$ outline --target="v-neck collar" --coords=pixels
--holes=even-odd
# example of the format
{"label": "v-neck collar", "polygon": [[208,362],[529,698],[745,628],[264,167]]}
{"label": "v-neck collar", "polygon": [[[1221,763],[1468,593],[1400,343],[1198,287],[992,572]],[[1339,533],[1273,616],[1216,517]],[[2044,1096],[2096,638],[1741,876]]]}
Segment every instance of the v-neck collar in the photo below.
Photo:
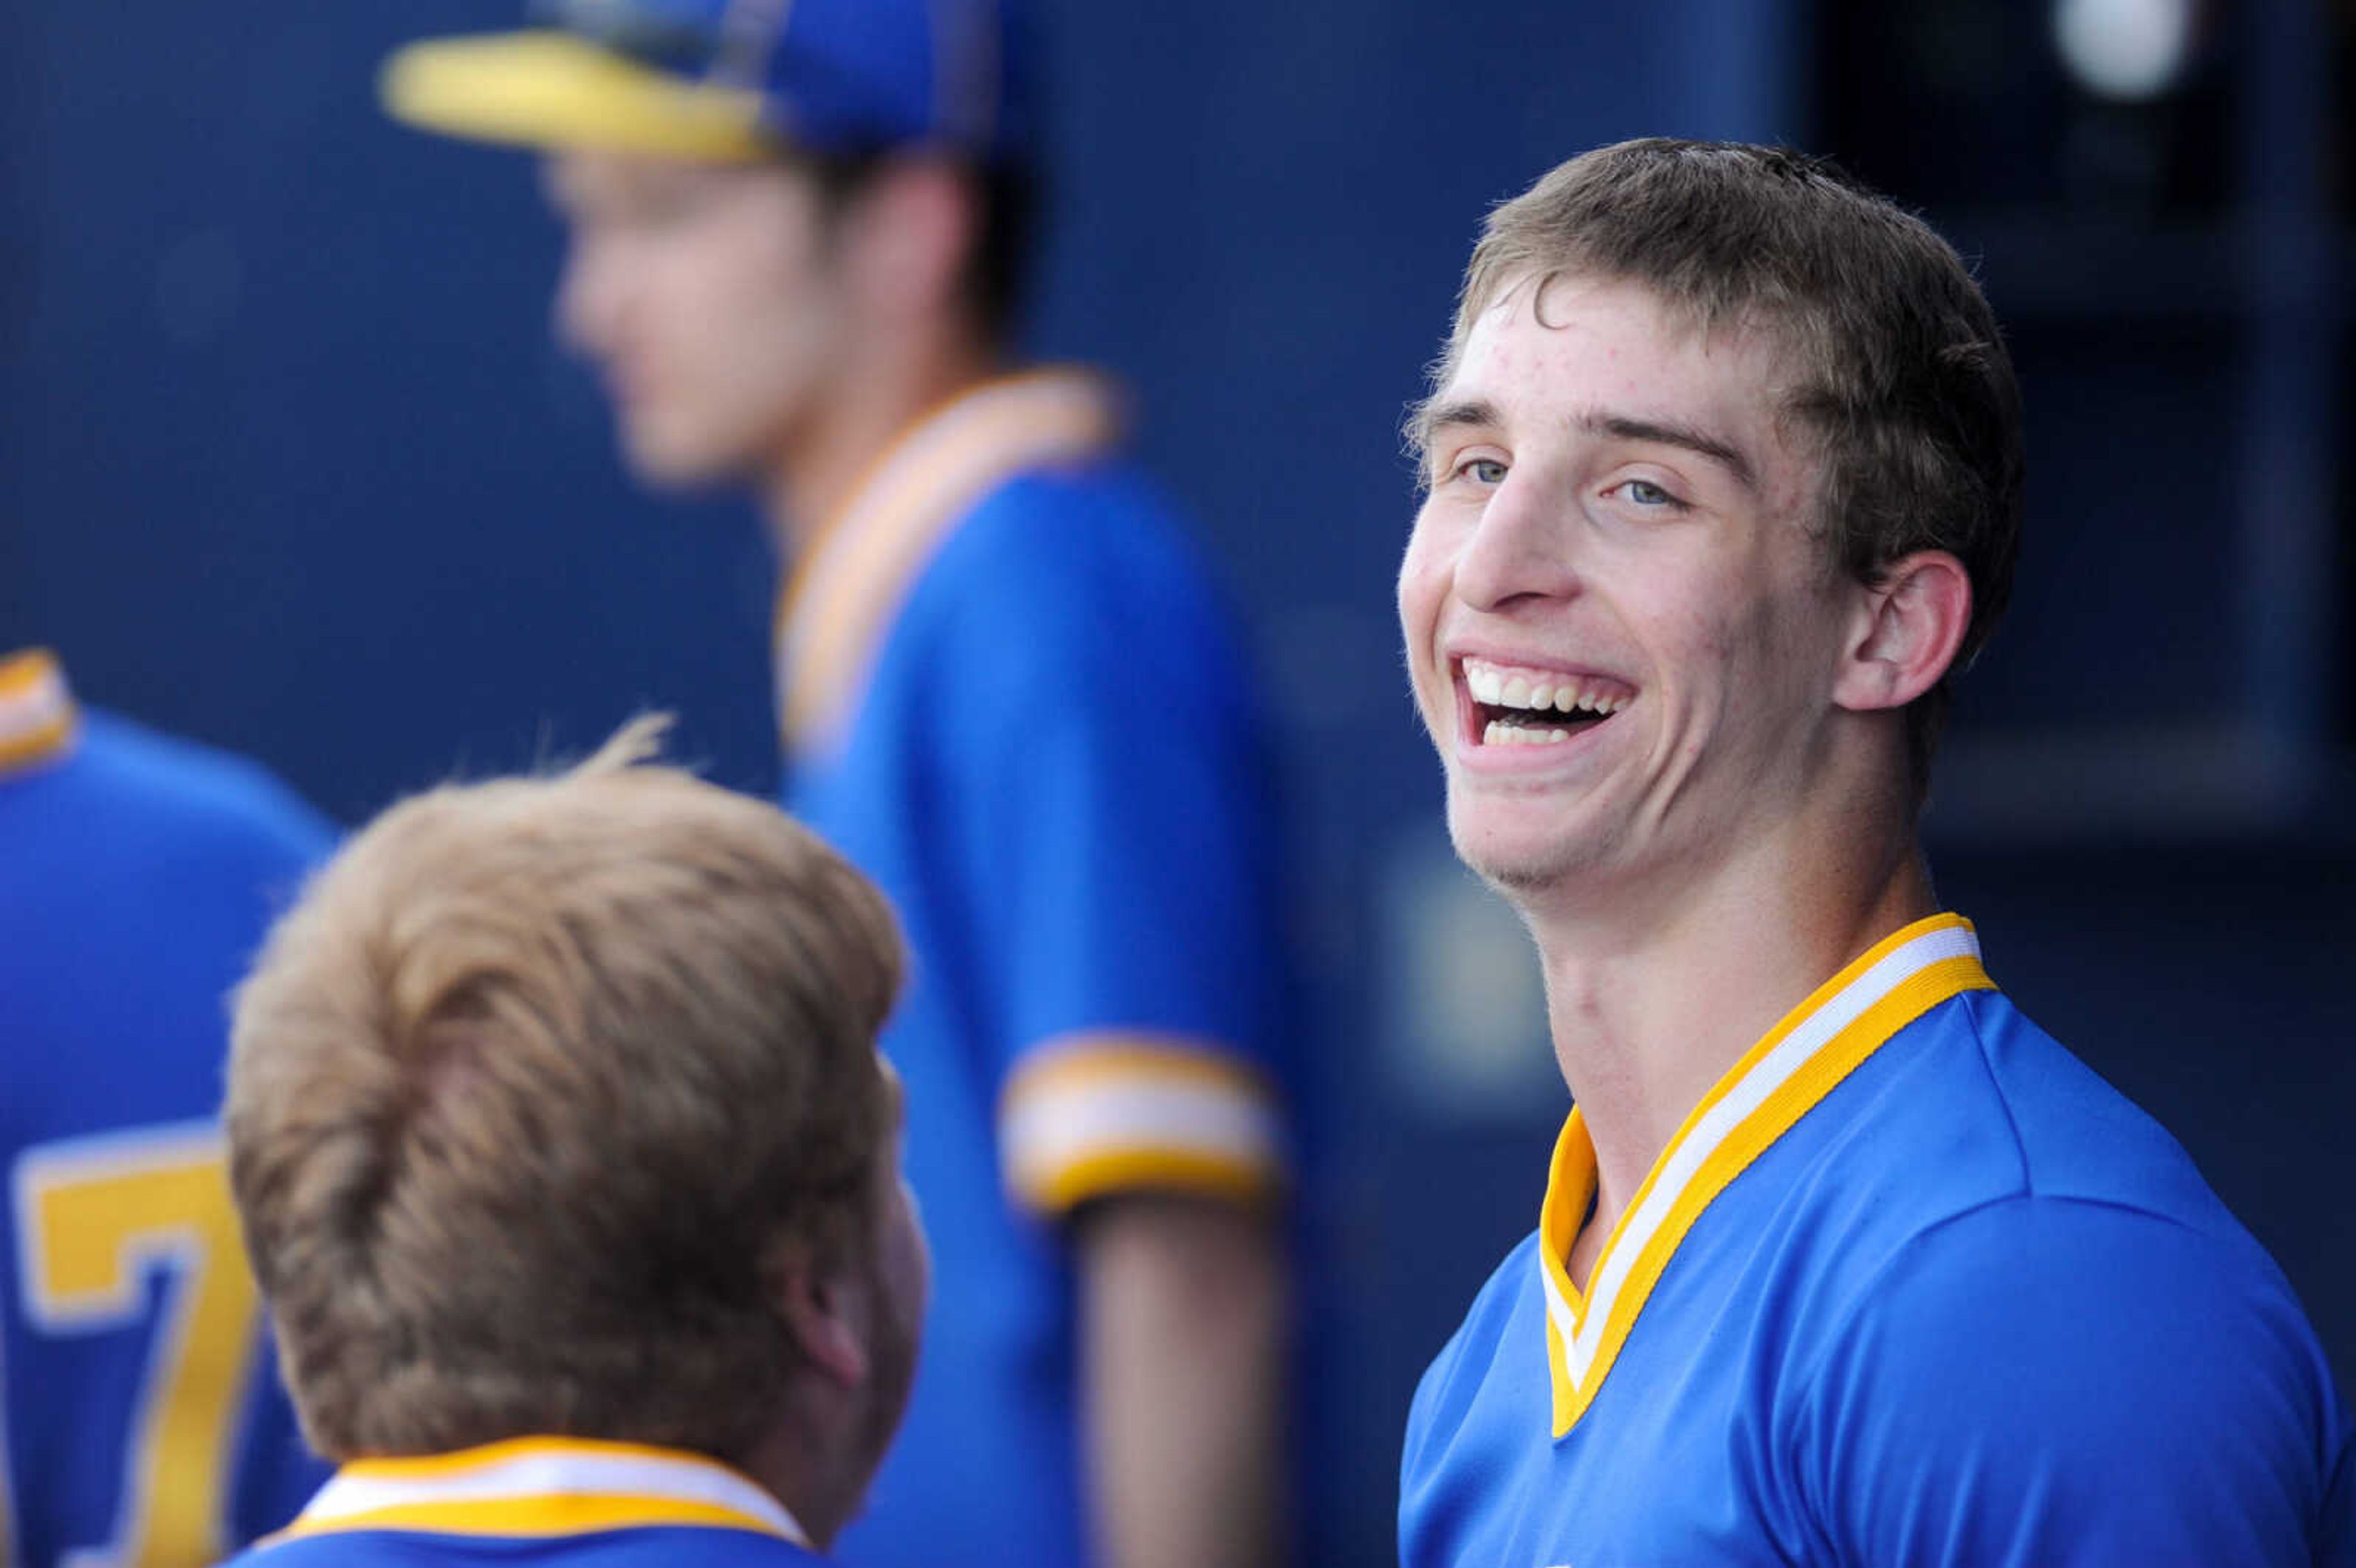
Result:
{"label": "v-neck collar", "polygon": [[1546,1303],[1546,1333],[1553,1388],[1552,1431],[1557,1440],[1566,1435],[1593,1401],[1655,1284],[1697,1219],[1727,1186],[1889,1039],[1932,1008],[1965,991],[1991,988],[1971,923],[1959,916],[1943,913],[1907,926],[1858,957],[1781,1020],[1717,1083],[1665,1147],[1603,1246],[1583,1295],[1570,1284],[1566,1262],[1595,1195],[1597,1174],[1592,1143],[1575,1106],[1558,1140],[1540,1219],[1538,1253]]}
{"label": "v-neck collar", "polygon": [[840,748],[900,605],[925,568],[977,503],[1019,473],[1091,459],[1111,447],[1120,426],[1114,395],[1102,379],[1075,368],[1051,367],[983,382],[924,418],[898,437],[819,530],[780,592],[776,630],[780,727],[788,751],[799,755],[827,754]]}

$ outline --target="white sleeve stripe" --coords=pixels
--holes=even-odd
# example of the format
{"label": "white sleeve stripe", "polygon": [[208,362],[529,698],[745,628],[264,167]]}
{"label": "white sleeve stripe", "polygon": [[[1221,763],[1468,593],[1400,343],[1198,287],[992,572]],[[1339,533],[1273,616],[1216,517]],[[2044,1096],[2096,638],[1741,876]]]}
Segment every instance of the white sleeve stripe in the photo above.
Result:
{"label": "white sleeve stripe", "polygon": [[1205,1080],[1144,1075],[1100,1077],[1063,1085],[1044,1083],[1012,1100],[1001,1119],[1001,1141],[1008,1170],[1017,1189],[1032,1189],[1090,1157],[1126,1153],[1164,1153],[1210,1158],[1250,1169],[1272,1169],[1280,1165],[1280,1140],[1274,1109],[1260,1096]]}
{"label": "white sleeve stripe", "polygon": [[22,690],[0,693],[0,746],[29,740],[71,718],[75,709],[63,679],[52,666],[39,668],[32,680]]}

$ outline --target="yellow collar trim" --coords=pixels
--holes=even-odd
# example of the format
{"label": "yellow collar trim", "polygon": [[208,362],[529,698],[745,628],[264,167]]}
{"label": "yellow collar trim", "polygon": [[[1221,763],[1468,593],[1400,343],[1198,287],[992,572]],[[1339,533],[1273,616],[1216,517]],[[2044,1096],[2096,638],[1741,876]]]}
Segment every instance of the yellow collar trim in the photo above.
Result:
{"label": "yellow collar trim", "polygon": [[0,657],[0,776],[26,771],[68,751],[78,729],[78,713],[61,668],[54,656],[45,649],[30,649]]}
{"label": "yellow collar trim", "polygon": [[701,1456],[663,1448],[582,1439],[530,1437],[439,1456],[359,1460],[343,1466],[294,1521],[275,1539],[362,1531],[399,1531],[513,1537],[548,1537],[634,1528],[688,1525],[739,1529],[774,1536],[808,1547],[808,1538],[788,1511],[769,1493],[734,1469]]}
{"label": "yellow collar trim", "polygon": [[1777,1024],[1718,1082],[1669,1141],[1603,1246],[1584,1296],[1571,1285],[1565,1262],[1584,1221],[1596,1188],[1596,1158],[1580,1112],[1574,1107],[1558,1139],[1540,1219],[1538,1253],[1547,1307],[1547,1351],[1553,1387],[1552,1435],[1562,1438],[1593,1401],[1655,1284],[1697,1218],[1734,1179],[1888,1040],[1930,1009],[1965,991],[1991,988],[1972,925],[1959,915],[1941,914],[1901,929],[1844,968]]}
{"label": "yellow collar trim", "polygon": [[1100,379],[1079,370],[1055,368],[992,381],[959,396],[902,435],[821,530],[780,594],[776,637],[781,729],[789,749],[806,753],[831,748],[844,740],[860,695],[901,603],[938,548],[980,499],[1022,471],[1094,457],[1111,444],[1119,426],[1112,397]]}

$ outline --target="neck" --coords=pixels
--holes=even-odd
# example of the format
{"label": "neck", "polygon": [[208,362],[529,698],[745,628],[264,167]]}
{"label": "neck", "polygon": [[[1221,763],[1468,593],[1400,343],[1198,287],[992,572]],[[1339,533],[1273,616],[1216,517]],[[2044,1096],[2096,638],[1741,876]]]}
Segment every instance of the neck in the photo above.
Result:
{"label": "neck", "polygon": [[894,341],[884,334],[862,346],[856,363],[830,380],[812,416],[786,439],[762,475],[759,490],[766,518],[781,550],[791,556],[809,544],[848,503],[875,464],[903,433],[928,412],[996,373],[997,359],[990,345],[971,327],[941,323]]}
{"label": "neck", "polygon": [[854,1474],[848,1470],[839,1443],[830,1460],[827,1444],[813,1444],[800,1424],[782,1420],[748,1453],[739,1457],[736,1467],[780,1501],[808,1536],[811,1549],[824,1552],[858,1509],[872,1467]]}
{"label": "neck", "polygon": [[1936,912],[1937,902],[1905,814],[1831,814],[1832,831],[1760,835],[1700,880],[1666,874],[1631,880],[1634,894],[1581,906],[1525,909],[1543,961],[1554,1050],[1595,1148],[1598,1181],[1595,1210],[1578,1249],[1588,1264],[1693,1107],[1774,1024],[1851,959],[1904,925]]}

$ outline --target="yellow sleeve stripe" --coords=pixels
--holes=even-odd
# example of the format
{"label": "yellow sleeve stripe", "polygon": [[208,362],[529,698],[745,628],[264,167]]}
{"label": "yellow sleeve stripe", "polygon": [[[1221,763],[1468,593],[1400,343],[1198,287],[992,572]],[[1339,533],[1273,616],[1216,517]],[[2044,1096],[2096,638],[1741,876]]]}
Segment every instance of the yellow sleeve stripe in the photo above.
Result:
{"label": "yellow sleeve stripe", "polygon": [[59,666],[45,649],[24,650],[0,660],[0,773],[21,770],[63,752],[70,742],[77,729],[77,713]]}
{"label": "yellow sleeve stripe", "polygon": [[75,731],[75,724],[70,716],[18,736],[0,737],[0,773],[13,772],[47,759],[65,750]]}
{"label": "yellow sleeve stripe", "polygon": [[1270,1166],[1251,1166],[1173,1151],[1140,1150],[1082,1157],[1016,1191],[1025,1208],[1047,1215],[1065,1214],[1091,1200],[1124,1194],[1152,1191],[1199,1194],[1250,1206],[1270,1201],[1281,1189],[1281,1175]]}
{"label": "yellow sleeve stripe", "polygon": [[16,651],[0,658],[0,701],[19,698],[45,684],[57,675],[55,656],[46,649],[31,648]]}
{"label": "yellow sleeve stripe", "polygon": [[1087,1199],[1133,1189],[1181,1189],[1248,1200],[1266,1196],[1279,1185],[1283,1164],[1281,1132],[1272,1086],[1261,1072],[1213,1046],[1158,1036],[1082,1036],[1041,1049],[1012,1079],[1001,1103],[1000,1134],[1006,1182],[1018,1201],[1033,1210],[1058,1213]]}

